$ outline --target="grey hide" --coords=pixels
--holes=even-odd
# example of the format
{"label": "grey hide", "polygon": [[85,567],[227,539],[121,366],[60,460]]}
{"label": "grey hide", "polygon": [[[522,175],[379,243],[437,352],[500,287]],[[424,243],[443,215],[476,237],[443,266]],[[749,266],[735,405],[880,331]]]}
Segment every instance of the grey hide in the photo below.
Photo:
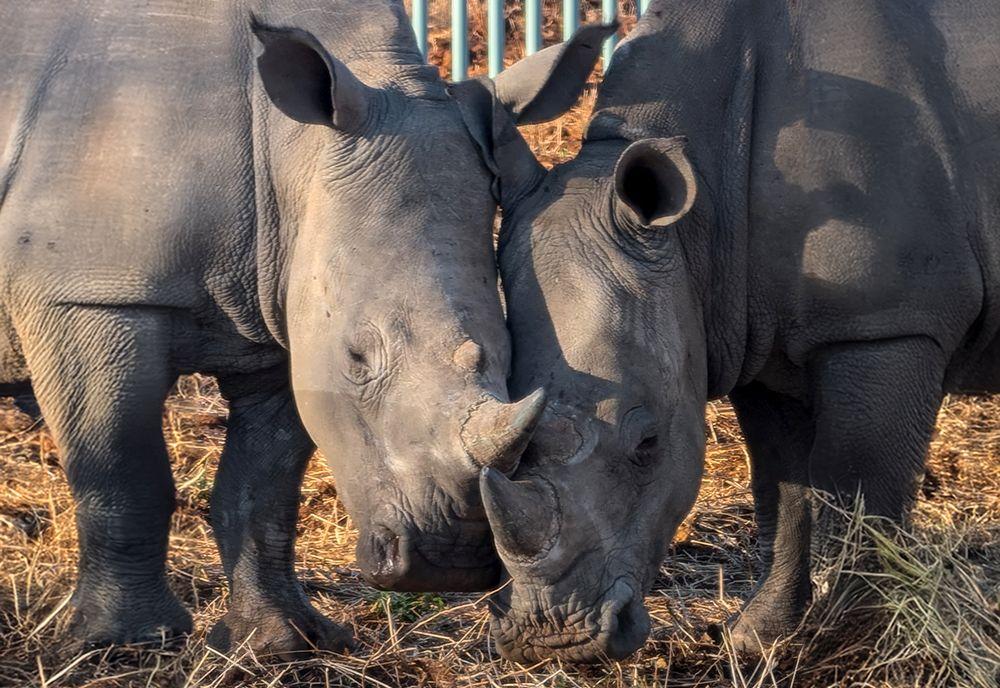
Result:
{"label": "grey hide", "polygon": [[19,394],[31,385],[60,448],[77,506],[80,554],[72,633],[80,642],[132,641],[190,629],[190,617],[166,586],[164,566],[174,489],[161,427],[162,401],[179,374],[199,371],[216,376],[230,409],[227,437],[212,498],[211,520],[230,585],[230,610],[209,636],[223,650],[250,636],[259,653],[344,647],[350,635],[315,612],[295,579],[293,550],[300,482],[316,442],[334,465],[338,491],[360,532],[358,555],[362,570],[375,585],[400,589],[484,589],[496,584],[500,569],[477,489],[482,465],[512,471],[545,403],[540,389],[511,404],[506,387],[510,352],[499,298],[490,231],[499,192],[492,134],[528,106],[551,117],[571,106],[599,52],[590,40],[574,40],[520,65],[517,81],[498,80],[504,103],[491,103],[489,122],[476,121],[419,53],[401,3],[375,0],[229,0],[91,0],[73,3],[42,1],[4,4],[0,21],[0,393]]}
{"label": "grey hide", "polygon": [[494,604],[494,634],[504,655],[527,662],[551,656],[575,662],[627,656],[643,643],[650,624],[643,602],[676,527],[693,504],[702,472],[704,402],[729,394],[750,445],[763,570],[757,589],[730,626],[736,646],[750,652],[795,628],[810,597],[811,488],[816,487],[848,499],[860,491],[869,513],[905,520],[943,393],[1000,389],[1000,4],[986,0],[801,0],[665,0],[654,3],[614,57],[579,156],[521,188],[508,190],[499,251],[513,347],[512,394],[545,385],[551,402],[512,482],[494,470],[483,471],[484,501],[511,581]]}

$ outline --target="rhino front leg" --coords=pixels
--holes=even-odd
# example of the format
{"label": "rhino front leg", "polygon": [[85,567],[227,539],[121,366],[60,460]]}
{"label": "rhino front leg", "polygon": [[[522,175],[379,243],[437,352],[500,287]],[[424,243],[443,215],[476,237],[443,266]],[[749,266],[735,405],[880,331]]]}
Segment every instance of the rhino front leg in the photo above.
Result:
{"label": "rhino front leg", "polygon": [[[883,341],[846,343],[827,347],[816,355],[809,366],[809,414],[793,400],[778,401],[779,396],[758,391],[734,398],[754,456],[754,491],[760,513],[771,510],[776,525],[770,555],[767,548],[768,528],[763,528],[762,552],[772,558],[765,580],[735,622],[732,635],[739,648],[758,653],[779,635],[790,631],[799,620],[808,598],[810,538],[825,535],[821,527],[837,527],[839,520],[826,509],[813,509],[805,484],[832,494],[840,504],[849,507],[859,495],[867,513],[902,523],[912,503],[943,394],[943,381],[947,358],[930,338],[911,337]],[[808,455],[808,483],[801,463],[794,460],[811,434],[812,440]],[[775,416],[771,422],[759,422],[770,415]]]}
{"label": "rhino front leg", "polygon": [[212,629],[207,642],[214,647],[225,652],[246,641],[257,654],[288,656],[314,649],[341,651],[351,645],[351,633],[320,615],[309,602],[296,577],[294,567],[294,547],[301,483],[314,446],[302,425],[284,375],[278,375],[273,391],[261,392],[262,380],[224,380],[219,383],[230,405],[227,437],[212,498],[211,520],[230,585],[230,610]]}
{"label": "rhino front leg", "polygon": [[191,618],[168,588],[164,574],[170,517],[174,507],[174,488],[161,426],[163,401],[175,378],[169,364],[170,316],[164,312],[75,305],[39,309],[23,320],[21,333],[37,399],[57,443],[76,504],[79,545],[79,576],[72,602],[74,614],[70,632],[76,642],[99,644],[142,641],[191,630]]}
{"label": "rhino front leg", "polygon": [[758,546],[763,566],[762,575],[754,592],[741,611],[730,622],[732,640],[737,651],[757,653],[796,628],[811,597],[809,562],[811,525],[810,492],[807,467],[814,434],[814,422],[807,409],[797,399],[769,390],[758,382],[733,390],[730,396],[750,450],[752,469],[752,483],[758,531]]}
{"label": "rhino front leg", "polygon": [[816,431],[816,436],[809,463],[810,477],[813,486],[833,494],[848,505],[858,493],[864,501],[866,513],[902,522],[912,504],[943,395],[943,381],[948,359],[934,341],[926,337],[908,337],[890,340],[843,344],[829,347],[817,355],[810,370]]}

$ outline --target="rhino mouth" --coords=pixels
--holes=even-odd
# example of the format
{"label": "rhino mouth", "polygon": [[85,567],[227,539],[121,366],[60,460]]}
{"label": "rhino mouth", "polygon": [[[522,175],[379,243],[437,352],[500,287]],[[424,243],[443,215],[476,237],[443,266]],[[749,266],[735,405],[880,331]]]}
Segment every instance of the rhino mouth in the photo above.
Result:
{"label": "rhino mouth", "polygon": [[364,578],[375,587],[382,589],[413,592],[436,591],[475,592],[494,588],[500,578],[501,566],[488,538],[471,540],[468,544],[428,535],[399,534],[384,526],[372,527],[358,539],[357,560]]}
{"label": "rhino mouth", "polygon": [[593,604],[585,608],[574,607],[571,603],[523,608],[519,606],[515,593],[507,595],[501,593],[493,605],[492,634],[499,650],[505,658],[522,663],[530,663],[551,659],[580,663],[627,659],[645,642],[650,630],[650,620],[637,585],[624,576],[615,580]]}
{"label": "rhino mouth", "polygon": [[487,540],[478,544],[451,544],[436,542],[418,542],[414,548],[417,554],[430,566],[443,569],[454,568],[467,569],[498,568],[500,564],[499,560],[490,542]]}

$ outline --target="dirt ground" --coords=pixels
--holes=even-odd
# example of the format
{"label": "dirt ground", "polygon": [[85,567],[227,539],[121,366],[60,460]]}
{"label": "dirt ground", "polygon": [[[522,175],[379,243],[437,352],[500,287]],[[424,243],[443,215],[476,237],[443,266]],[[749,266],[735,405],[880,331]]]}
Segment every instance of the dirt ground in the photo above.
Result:
{"label": "dirt ground", "polygon": [[[281,664],[243,651],[224,658],[204,646],[205,633],[226,608],[225,581],[207,520],[211,487],[225,433],[226,411],[210,378],[194,376],[182,379],[167,404],[163,427],[172,453],[179,505],[173,524],[168,574],[171,585],[195,616],[195,634],[186,641],[162,646],[75,651],[66,633],[67,605],[75,574],[76,540],[72,505],[55,446],[45,428],[0,399],[0,688],[38,686],[341,686],[774,686],[993,687],[1000,679],[1000,397],[949,398],[942,409],[916,513],[914,533],[877,537],[866,519],[852,518],[844,541],[825,553],[817,580],[819,590],[871,590],[862,609],[851,594],[822,596],[803,629],[758,666],[744,664],[707,632],[741,606],[756,576],[755,540],[745,449],[731,408],[722,401],[709,404],[706,417],[707,468],[699,499],[680,532],[647,601],[655,626],[649,643],[630,661],[578,668],[549,663],[526,668],[499,659],[489,639],[485,599],[477,595],[381,593],[362,583],[352,557],[356,534],[337,496],[334,481],[319,455],[312,462],[302,495],[297,565],[311,597],[324,614],[354,627],[359,647],[350,655],[326,655]],[[526,137],[547,165],[570,156],[577,147],[593,98],[592,89],[577,109],[555,123],[525,128]],[[482,64],[484,4],[470,5],[471,49],[478,65]],[[437,28],[431,35],[431,61],[448,65],[448,33]],[[544,31],[549,43],[555,40],[559,22],[547,11]],[[519,38],[517,5],[508,4],[512,40]],[[856,563],[874,557],[881,563],[878,576]],[[431,17],[443,16],[440,2],[432,5]]]}

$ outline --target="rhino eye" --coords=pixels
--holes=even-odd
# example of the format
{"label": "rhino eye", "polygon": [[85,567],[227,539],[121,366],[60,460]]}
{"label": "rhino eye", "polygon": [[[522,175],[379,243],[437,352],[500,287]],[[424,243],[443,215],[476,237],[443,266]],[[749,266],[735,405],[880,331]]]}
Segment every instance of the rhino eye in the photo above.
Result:
{"label": "rhino eye", "polygon": [[364,368],[368,366],[368,361],[364,352],[351,347],[348,347],[348,355],[351,367]]}
{"label": "rhino eye", "polygon": [[370,378],[370,369],[366,355],[363,352],[353,348],[348,348],[348,366],[346,374],[349,380],[357,384],[365,384]]}
{"label": "rhino eye", "polygon": [[363,327],[347,347],[347,366],[346,377],[352,382],[359,385],[365,385],[379,377],[385,362],[384,347],[380,333],[374,327]]}
{"label": "rhino eye", "polygon": [[659,444],[658,435],[654,434],[650,434],[642,439],[636,447],[634,451],[635,462],[641,466],[647,466],[655,462],[659,455]]}

